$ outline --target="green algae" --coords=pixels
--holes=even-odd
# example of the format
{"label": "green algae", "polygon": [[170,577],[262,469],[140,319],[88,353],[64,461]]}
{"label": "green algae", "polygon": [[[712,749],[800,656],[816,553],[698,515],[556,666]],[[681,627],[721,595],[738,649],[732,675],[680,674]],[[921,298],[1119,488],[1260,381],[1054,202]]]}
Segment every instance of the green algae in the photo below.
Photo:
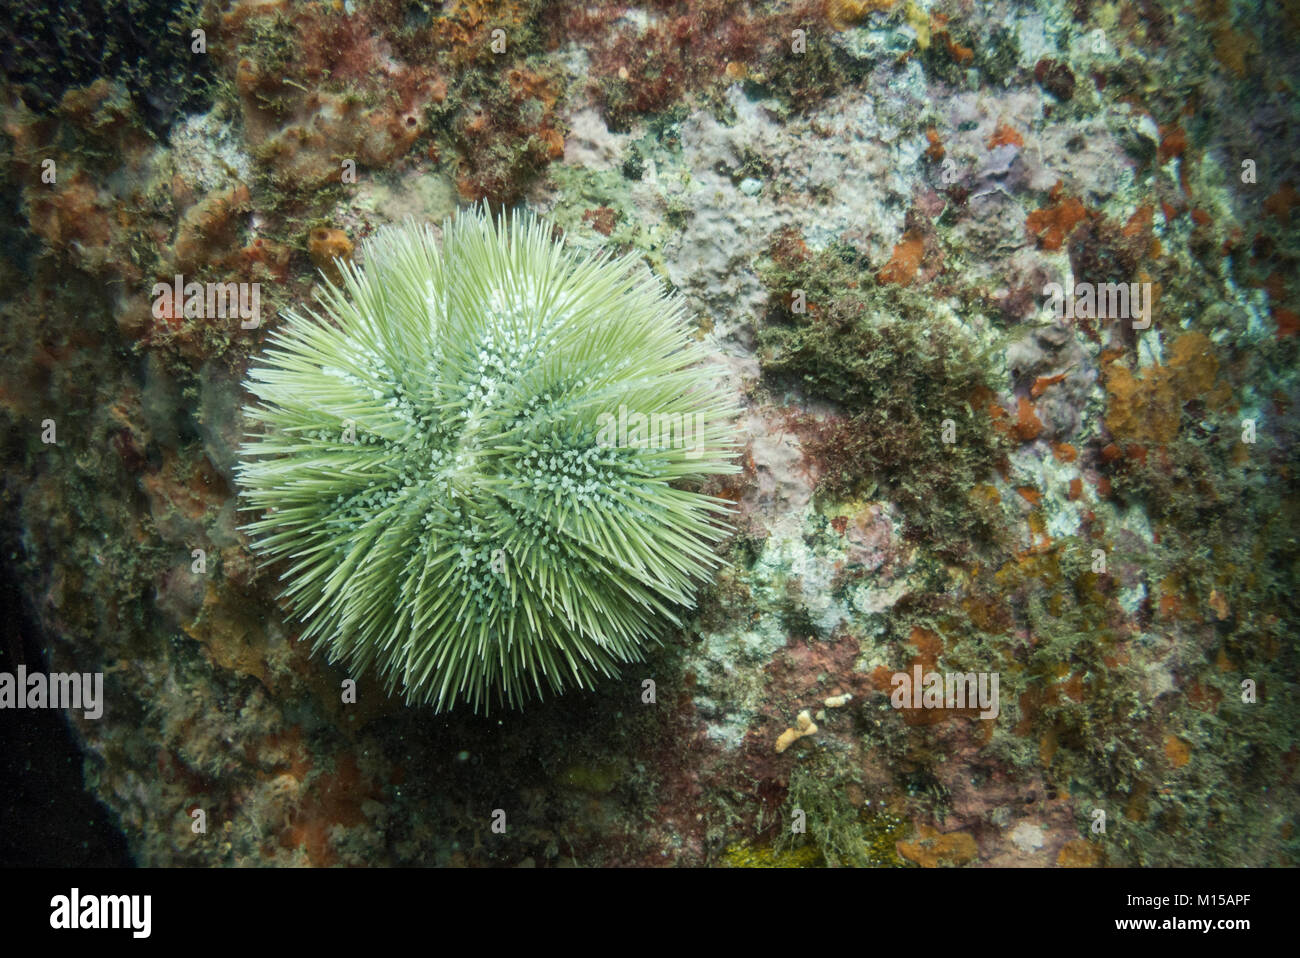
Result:
{"label": "green algae", "polygon": [[605,761],[575,764],[568,767],[560,776],[560,781],[564,787],[595,795],[602,795],[613,791],[628,774],[627,762],[616,759]]}
{"label": "green algae", "polygon": [[740,868],[803,868],[814,867],[822,864],[822,860],[816,848],[811,845],[779,851],[769,845],[755,845],[743,841],[730,846],[723,852],[722,863],[723,867]]}
{"label": "green algae", "polygon": [[943,313],[928,296],[890,283],[879,283],[857,251],[844,246],[810,254],[795,235],[783,234],[774,239],[770,261],[761,270],[773,307],[758,333],[760,363],[770,384],[790,384],[809,398],[834,403],[844,411],[838,423],[811,423],[813,451],[824,468],[819,494],[833,499],[871,493],[878,486],[903,507],[909,533],[947,552],[964,552],[970,543],[994,537],[995,518],[969,492],[988,477],[1006,448],[981,399],[991,394],[992,376],[974,339],[953,315]]}
{"label": "green algae", "polygon": [[162,134],[181,110],[198,110],[211,98],[212,72],[208,54],[192,52],[191,30],[213,26],[206,16],[203,0],[175,0],[169,3],[139,3],[132,0],[97,0],[79,4],[14,3],[0,8],[0,48],[7,78],[15,83],[27,103],[40,112],[51,112],[65,94],[105,76],[127,90],[136,110],[155,134]]}
{"label": "green algae", "polygon": [[[870,802],[856,804],[852,796],[861,792],[857,774],[843,755],[829,749],[819,749],[808,761],[801,763],[791,770],[787,798],[783,811],[784,825],[773,844],[776,853],[788,855],[813,851],[817,860],[832,867],[903,867],[905,863],[898,854],[895,843],[906,835],[906,820],[886,808],[872,806]],[[798,824],[805,828],[803,832],[792,831]]]}

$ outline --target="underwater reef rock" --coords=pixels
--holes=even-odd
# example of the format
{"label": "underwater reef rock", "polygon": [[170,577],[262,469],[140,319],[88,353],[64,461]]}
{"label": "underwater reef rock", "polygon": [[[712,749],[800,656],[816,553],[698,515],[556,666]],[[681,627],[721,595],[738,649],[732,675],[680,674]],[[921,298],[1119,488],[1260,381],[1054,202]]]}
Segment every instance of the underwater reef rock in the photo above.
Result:
{"label": "underwater reef rock", "polygon": [[[1300,166],[1295,5],[1209,2],[656,0],[646,6],[498,0],[413,4],[384,0],[218,0],[151,7],[129,30],[117,28],[129,4],[10,4],[0,50],[0,232],[0,497],[7,569],[39,623],[50,670],[104,673],[103,717],[66,716],[84,754],[84,783],[115,816],[135,862],[151,865],[664,865],[924,867],[1295,866],[1300,860],[1296,693],[1300,359]],[[717,573],[665,621],[662,647],[593,687],[487,719],[406,706],[373,677],[312,656],[280,594],[282,567],[258,563],[236,492],[247,373],[342,258],[364,269],[368,238],[405,218],[438,224],[469,200],[539,212],[573,248],[629,257],[683,297],[708,380],[740,408],[740,472],[679,483],[734,507],[733,531],[716,545]],[[209,310],[205,293],[233,289],[247,310]],[[207,53],[191,55],[192,29],[205,30]]]}

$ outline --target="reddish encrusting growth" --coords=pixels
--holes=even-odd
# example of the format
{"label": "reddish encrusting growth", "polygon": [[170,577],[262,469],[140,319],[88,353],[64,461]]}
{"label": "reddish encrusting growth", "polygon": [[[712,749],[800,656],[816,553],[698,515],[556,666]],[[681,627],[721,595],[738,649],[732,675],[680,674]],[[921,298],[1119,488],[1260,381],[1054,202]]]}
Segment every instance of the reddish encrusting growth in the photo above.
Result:
{"label": "reddish encrusting growth", "polygon": [[635,116],[660,112],[692,95],[709,97],[721,86],[756,72],[778,82],[795,101],[809,100],[828,92],[831,81],[808,73],[790,46],[793,29],[808,29],[823,18],[820,0],[800,0],[791,6],[771,8],[750,1],[706,0],[695,4],[679,0],[655,0],[656,20],[643,30],[634,26],[614,27],[622,8],[611,7],[602,15],[585,11],[557,11],[546,16],[552,26],[550,43],[579,39],[591,55],[591,92],[612,125],[622,129]]}
{"label": "reddish encrusting growth", "polygon": [[1063,182],[1058,181],[1049,194],[1050,205],[1031,212],[1026,219],[1026,230],[1037,239],[1040,248],[1049,251],[1059,251],[1074,228],[1089,217],[1089,213],[1077,197],[1064,196]]}

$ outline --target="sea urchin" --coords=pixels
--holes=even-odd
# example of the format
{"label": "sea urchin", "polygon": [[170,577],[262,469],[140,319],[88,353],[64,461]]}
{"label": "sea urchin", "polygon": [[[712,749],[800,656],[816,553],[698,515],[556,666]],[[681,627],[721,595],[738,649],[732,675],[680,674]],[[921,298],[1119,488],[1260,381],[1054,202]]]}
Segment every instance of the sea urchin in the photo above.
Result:
{"label": "sea urchin", "polygon": [[718,563],[712,544],[724,534],[728,503],[688,487],[702,476],[733,471],[734,407],[713,383],[689,330],[683,304],[631,258],[581,254],[552,239],[552,225],[531,214],[494,219],[474,208],[445,223],[441,251],[430,228],[412,224],[384,229],[364,245],[364,269],[345,267],[342,287],[323,286],[321,312],[288,313],[246,386],[261,401],[244,411],[254,426],[237,473],[245,506],[259,515],[244,528],[267,561],[285,560],[283,593],[313,644],[357,672],[374,666],[390,689],[442,711],[464,701],[477,711],[590,684],[641,654],[693,599],[694,585]]}

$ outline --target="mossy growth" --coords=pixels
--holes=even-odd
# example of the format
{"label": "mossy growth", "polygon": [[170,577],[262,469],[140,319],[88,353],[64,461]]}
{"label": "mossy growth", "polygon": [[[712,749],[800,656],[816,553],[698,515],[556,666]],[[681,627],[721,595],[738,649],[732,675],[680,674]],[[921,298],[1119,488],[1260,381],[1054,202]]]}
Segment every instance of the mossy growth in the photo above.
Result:
{"label": "mossy growth", "polygon": [[[795,767],[791,773],[782,827],[773,843],[776,852],[786,854],[813,849],[822,863],[834,867],[900,867],[905,864],[898,854],[895,843],[906,835],[905,819],[882,807],[875,807],[861,798],[862,790],[851,769],[833,754],[823,751],[814,754],[810,760]],[[800,825],[804,826],[802,832],[793,830]]]}
{"label": "mossy growth", "polygon": [[921,62],[929,75],[955,87],[973,87],[975,80],[986,86],[999,87],[1006,85],[1014,76],[1018,68],[1020,52],[1014,33],[1006,28],[996,28],[986,35],[972,30],[960,23],[954,23],[946,30],[934,33],[929,44],[920,51]]}
{"label": "mossy growth", "polygon": [[791,576],[784,579],[784,587],[775,599],[775,611],[787,633],[797,636],[810,636],[822,634],[823,630],[815,621],[803,598],[803,586],[799,576]]}
{"label": "mossy growth", "polygon": [[[964,598],[903,599],[894,609],[891,642],[900,643],[908,623],[918,623],[940,637],[940,668],[996,670],[1002,674],[1002,716],[987,746],[990,755],[1042,776],[1049,801],[1068,794],[1080,805],[1103,808],[1123,822],[1104,842],[1112,864],[1163,865],[1187,862],[1189,840],[1195,841],[1197,863],[1225,866],[1286,854],[1279,846],[1246,848],[1240,835],[1262,835],[1277,827],[1275,813],[1264,807],[1223,801],[1222,796],[1246,789],[1265,793],[1278,779],[1295,734],[1295,719],[1277,697],[1244,704],[1239,682],[1249,676],[1262,688],[1295,670],[1295,647],[1279,638],[1288,627],[1285,595],[1294,593],[1295,552],[1270,530],[1293,528],[1280,506],[1275,520],[1260,528],[1204,526],[1206,538],[1196,549],[1166,525],[1160,543],[1119,545],[1104,539],[1064,538],[1045,551],[1022,552],[973,576]],[[1162,634],[1176,634],[1185,651],[1167,692],[1153,698],[1146,648]],[[1153,593],[1137,614],[1150,634],[1132,636],[1121,603],[1121,582],[1140,574]],[[887,757],[904,748],[912,759],[925,754],[915,741],[888,742]],[[1095,572],[1097,546],[1104,546],[1108,572]],[[1018,633],[1031,637],[1027,645],[1013,638]]]}
{"label": "mossy growth", "polygon": [[[1142,774],[1150,709],[1143,692],[1143,676],[1117,658],[1121,646],[1115,624],[1124,618],[1118,605],[1119,583],[1113,575],[1094,572],[1092,542],[1068,537],[1057,541],[1047,551],[1018,553],[995,570],[982,573],[972,584],[971,595],[957,604],[940,599],[929,622],[943,641],[943,667],[1000,671],[1004,682],[1004,709],[1011,734],[994,733],[993,748],[1015,764],[1047,768],[1046,779],[1063,787],[1074,778],[1088,783],[1088,787],[1112,795],[1127,791]],[[1113,549],[1107,553],[1113,566],[1139,561],[1139,556]],[[1032,637],[1028,646],[1006,640],[1020,629]],[[1011,687],[1020,691],[1013,697],[1006,694]]]}
{"label": "mossy growth", "polygon": [[75,4],[33,2],[0,5],[0,56],[5,62],[5,73],[27,104],[37,111],[51,112],[66,92],[104,77],[123,83],[141,116],[155,133],[162,133],[181,112],[199,110],[211,97],[211,58],[206,54],[192,52],[191,30],[209,25],[200,0],[179,0],[163,3],[139,3],[132,0],[89,0]]}
{"label": "mossy growth", "polygon": [[[1108,401],[1105,423],[1114,441],[1102,456],[1115,500],[1127,504],[1141,504],[1151,519],[1204,541],[1209,530],[1223,528],[1229,537],[1250,523],[1261,470],[1253,466],[1248,444],[1242,442],[1243,422],[1233,387],[1220,368],[1220,353],[1232,357],[1201,331],[1182,332],[1169,343],[1165,364],[1152,364],[1136,374],[1117,361],[1106,370]],[[1270,451],[1269,436],[1264,435],[1261,449]]]}
{"label": "mossy growth", "polygon": [[450,141],[458,158],[457,186],[463,197],[507,205],[516,202],[531,181],[563,154],[565,128],[556,110],[567,94],[564,75],[538,54],[492,68],[487,66],[458,72],[444,102],[430,106],[427,117],[433,127]]}
{"label": "mossy growth", "polygon": [[721,570],[710,583],[702,588],[697,601],[697,610],[693,623],[694,628],[702,632],[723,632],[738,621],[749,621],[756,613],[756,604],[750,588],[745,579],[736,567],[730,565]]}
{"label": "mossy growth", "polygon": [[746,79],[746,90],[752,97],[775,96],[783,111],[794,113],[809,109],[846,86],[861,81],[866,71],[862,66],[837,53],[828,36],[815,32],[807,37],[806,48],[796,53],[788,44],[764,64],[761,76]]}
{"label": "mossy growth", "polygon": [[754,845],[748,842],[741,842],[728,847],[722,854],[721,863],[724,867],[739,868],[801,868],[814,867],[824,863],[815,847],[810,845],[782,850],[778,850],[769,845]]}
{"label": "mossy growth", "polygon": [[1003,454],[1004,442],[987,412],[991,379],[973,338],[953,316],[944,315],[927,295],[890,283],[880,284],[857,251],[845,248],[810,252],[796,234],[777,233],[761,273],[770,294],[770,310],[758,333],[760,363],[770,383],[794,386],[807,398],[835,404],[843,413],[827,418],[806,417],[801,433],[806,449],[822,468],[818,495],[842,498],[881,492],[903,507],[907,533],[947,554],[965,554],[973,544],[996,538],[1000,512],[972,491],[989,476]]}
{"label": "mossy growth", "polygon": [[[294,60],[302,40],[291,19],[278,10],[274,15],[254,18],[250,24],[250,33],[241,50],[243,57],[253,62],[262,76],[287,77],[291,74]],[[259,106],[281,118],[299,98],[301,87],[295,83],[290,85],[275,85],[273,93],[259,84],[253,94]]]}
{"label": "mossy growth", "polygon": [[566,788],[593,795],[603,795],[611,792],[628,777],[628,767],[626,761],[619,759],[612,759],[601,761],[587,761],[575,763],[566,768],[559,778],[560,784]]}

